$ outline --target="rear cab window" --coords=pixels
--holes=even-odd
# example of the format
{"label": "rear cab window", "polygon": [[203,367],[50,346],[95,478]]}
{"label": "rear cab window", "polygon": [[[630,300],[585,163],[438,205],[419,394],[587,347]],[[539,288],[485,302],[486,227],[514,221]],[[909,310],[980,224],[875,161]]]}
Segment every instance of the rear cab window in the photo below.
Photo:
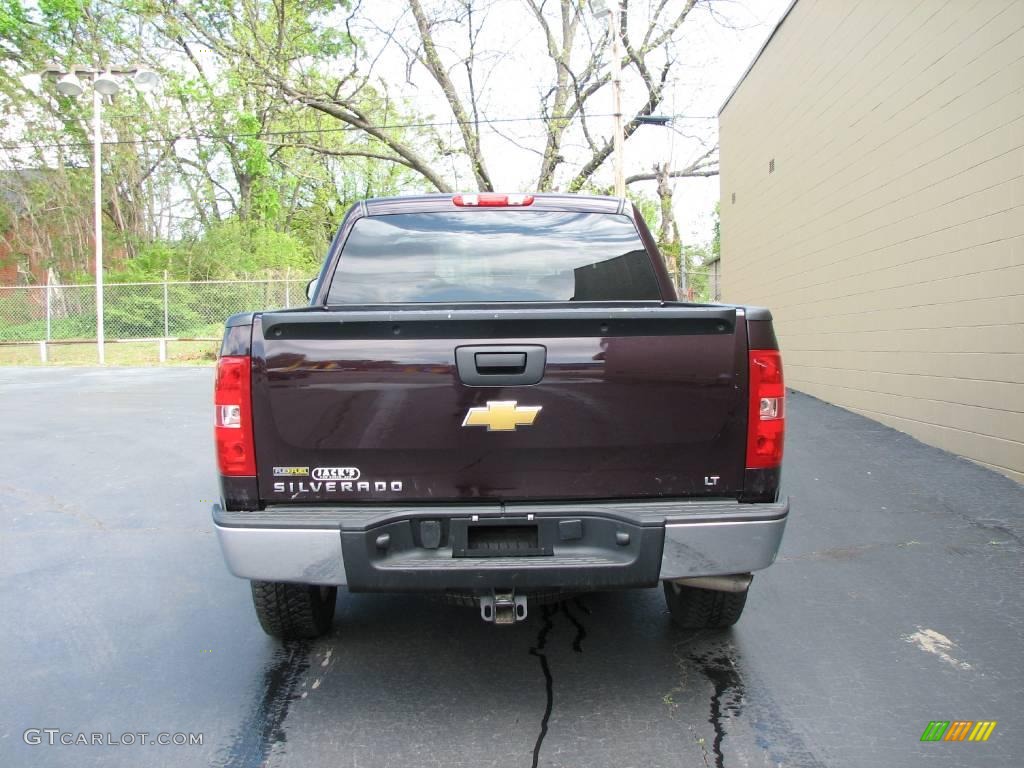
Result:
{"label": "rear cab window", "polygon": [[355,305],[413,303],[637,301],[662,299],[653,264],[631,219],[621,214],[565,211],[489,210],[402,213],[365,217],[356,221],[345,243],[328,294],[327,305]]}

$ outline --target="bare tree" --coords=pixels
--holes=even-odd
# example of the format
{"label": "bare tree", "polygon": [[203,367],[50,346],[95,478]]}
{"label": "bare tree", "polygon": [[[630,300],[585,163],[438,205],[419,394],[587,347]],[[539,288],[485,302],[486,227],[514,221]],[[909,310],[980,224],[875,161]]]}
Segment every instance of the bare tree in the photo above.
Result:
{"label": "bare tree", "polygon": [[[350,11],[344,26],[368,30],[369,36],[354,34],[351,54],[340,70],[280,65],[281,37],[291,34],[287,18],[273,29],[251,7],[257,0],[235,0],[240,24],[252,24],[250,35],[225,34],[201,5],[164,1],[167,15],[188,30],[190,36],[224,56],[245,60],[261,87],[332,118],[370,139],[367,145],[343,149],[344,153],[392,161],[416,172],[438,191],[450,192],[454,185],[446,166],[455,157],[463,158],[479,191],[494,189],[481,132],[505,115],[488,115],[486,84],[506,62],[508,52],[482,50],[489,15],[499,0],[409,0],[408,11],[385,24],[357,3]],[[588,185],[613,152],[613,137],[596,129],[590,108],[596,97],[611,83],[608,61],[612,47],[607,25],[595,18],[587,4],[578,0],[520,0],[530,36],[539,41],[551,67],[551,80],[543,84],[537,103],[542,129],[535,187],[541,191],[559,188],[577,191]],[[624,52],[621,63],[643,97],[632,106],[623,130],[627,139],[661,107],[678,57],[676,51],[685,24],[698,3],[694,0],[623,0],[620,29]],[[419,125],[415,136],[401,135],[381,120],[381,103],[392,105],[384,114],[397,118],[402,112],[389,96],[395,86],[376,70],[382,59],[394,63],[394,55],[404,56],[409,83],[418,69],[434,85],[447,108],[457,138],[450,144],[436,129],[439,124]],[[672,169],[671,177],[712,175],[711,164],[695,168]],[[492,39],[503,37],[507,45],[508,30],[490,30]]]}
{"label": "bare tree", "polygon": [[408,0],[418,30],[421,43],[420,61],[440,87],[456,121],[469,159],[476,182],[480,191],[492,191],[493,187],[481,149],[476,91],[474,81],[474,59],[476,34],[480,31],[474,28],[472,0],[462,0],[465,12],[469,46],[464,62],[469,86],[469,105],[477,119],[471,120],[439,54],[432,35],[431,22],[427,19],[420,0]]}

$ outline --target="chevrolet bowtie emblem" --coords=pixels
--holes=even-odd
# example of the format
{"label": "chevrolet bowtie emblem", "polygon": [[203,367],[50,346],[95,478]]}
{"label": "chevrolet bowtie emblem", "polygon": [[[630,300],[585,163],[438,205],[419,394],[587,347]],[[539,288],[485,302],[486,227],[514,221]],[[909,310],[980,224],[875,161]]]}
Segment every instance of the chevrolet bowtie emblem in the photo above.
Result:
{"label": "chevrolet bowtie emblem", "polygon": [[518,426],[528,426],[533,424],[543,406],[529,406],[517,407],[517,401],[488,401],[485,407],[472,407],[467,411],[462,427],[475,426],[485,426],[488,431],[515,431]]}

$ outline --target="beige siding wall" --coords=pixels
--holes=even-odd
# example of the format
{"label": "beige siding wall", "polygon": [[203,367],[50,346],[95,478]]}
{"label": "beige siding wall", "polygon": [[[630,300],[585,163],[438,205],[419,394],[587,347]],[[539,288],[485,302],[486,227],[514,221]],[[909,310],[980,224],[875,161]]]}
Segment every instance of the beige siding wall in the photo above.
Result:
{"label": "beige siding wall", "polygon": [[766,305],[773,310],[785,360],[788,385],[880,421],[1024,481],[1024,0],[799,0],[721,113],[721,239],[723,300]]}

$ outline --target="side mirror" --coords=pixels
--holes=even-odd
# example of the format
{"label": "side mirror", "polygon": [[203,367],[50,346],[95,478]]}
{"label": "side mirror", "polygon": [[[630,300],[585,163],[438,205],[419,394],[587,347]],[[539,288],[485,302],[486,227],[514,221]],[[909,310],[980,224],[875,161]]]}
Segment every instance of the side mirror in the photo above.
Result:
{"label": "side mirror", "polygon": [[307,299],[312,300],[317,282],[318,282],[318,278],[312,278],[307,284],[306,289],[306,293]]}

